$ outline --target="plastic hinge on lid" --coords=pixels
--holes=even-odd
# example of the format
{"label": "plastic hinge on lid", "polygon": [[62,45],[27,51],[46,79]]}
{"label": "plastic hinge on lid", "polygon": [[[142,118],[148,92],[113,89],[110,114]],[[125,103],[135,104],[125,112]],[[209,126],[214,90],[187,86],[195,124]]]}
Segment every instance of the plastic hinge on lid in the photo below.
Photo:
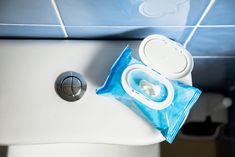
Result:
{"label": "plastic hinge on lid", "polygon": [[164,76],[170,79],[177,79],[182,78],[190,74],[193,68],[193,61],[192,57],[188,51],[179,44],[171,40],[164,36],[160,35],[151,35],[144,39],[141,43],[139,49],[139,54],[140,58],[144,64],[158,72]]}

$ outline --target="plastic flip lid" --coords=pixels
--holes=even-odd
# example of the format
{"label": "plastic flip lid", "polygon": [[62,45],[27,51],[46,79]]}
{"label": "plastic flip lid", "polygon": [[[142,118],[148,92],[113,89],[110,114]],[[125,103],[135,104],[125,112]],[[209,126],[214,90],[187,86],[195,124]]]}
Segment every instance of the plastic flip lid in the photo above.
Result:
{"label": "plastic flip lid", "polygon": [[142,62],[148,66],[161,74],[166,77],[170,79],[178,79],[186,76],[191,73],[191,72],[193,68],[193,61],[192,57],[188,51],[181,45],[171,40],[164,36],[160,35],[151,35],[144,39],[141,43],[139,49],[139,55]]}

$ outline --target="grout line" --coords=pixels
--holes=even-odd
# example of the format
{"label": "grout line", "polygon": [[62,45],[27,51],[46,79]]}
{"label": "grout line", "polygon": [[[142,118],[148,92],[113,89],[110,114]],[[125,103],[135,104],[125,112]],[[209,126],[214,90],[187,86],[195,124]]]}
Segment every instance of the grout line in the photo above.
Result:
{"label": "grout line", "polygon": [[14,24],[4,23],[0,23],[0,26],[29,26],[38,27],[36,26],[43,27],[57,27],[61,25],[57,25],[45,24]]}
{"label": "grout line", "polygon": [[143,25],[131,25],[129,26],[125,25],[127,26],[123,25],[96,25],[98,26],[87,25],[79,26],[72,25],[68,26],[64,26],[67,27],[90,27],[105,28],[149,28],[147,27],[156,28],[165,28],[163,27],[170,28],[192,28],[195,26],[159,26]]}
{"label": "grout line", "polygon": [[[79,26],[71,25],[69,26],[64,26],[67,27],[95,27],[100,28],[98,27],[103,28],[103,27],[106,28],[133,28],[131,27],[137,28],[135,27],[140,28],[149,28],[147,27],[156,28],[165,28],[163,27],[170,28],[193,28],[196,26],[172,26],[174,25],[170,26],[169,25],[161,26],[152,26],[150,25],[146,26],[138,25],[134,26],[134,25],[129,26],[115,25],[111,26],[113,25],[105,26],[106,25],[102,26],[93,26],[89,25]],[[199,25],[201,26],[197,26],[200,28],[235,28],[235,25]]]}
{"label": "grout line", "polygon": [[203,28],[235,28],[235,25],[201,25],[198,27]]}
{"label": "grout line", "polygon": [[188,43],[189,43],[196,31],[200,25],[201,23],[204,19],[212,7],[216,0],[211,0],[207,7],[206,8],[202,15],[193,29],[191,33],[190,33],[183,46],[186,48]]}
{"label": "grout line", "polygon": [[[93,26],[89,25],[79,26],[70,25],[72,26],[64,26],[65,28],[68,27],[67,28],[72,27],[76,27],[80,28],[85,27],[104,28],[137,28],[135,27],[140,28],[145,28],[149,27],[154,28],[160,28],[164,27],[169,28],[193,28],[196,26],[132,26],[134,25],[130,26],[120,26],[116,25],[112,26],[113,25],[107,26]],[[51,27],[57,27],[62,25],[45,24],[21,24],[17,23],[19,24],[7,23],[0,23],[0,26],[9,26],[7,25],[12,26],[34,26]],[[235,25],[199,25],[201,26],[197,26],[200,28],[235,28]]]}
{"label": "grout line", "polygon": [[195,59],[235,59],[235,56],[191,56]]}
{"label": "grout line", "polygon": [[64,34],[64,37],[67,38],[68,36],[67,32],[65,28],[65,26],[61,17],[59,10],[55,1],[56,0],[51,0],[52,4],[52,5],[59,20],[61,28]]}

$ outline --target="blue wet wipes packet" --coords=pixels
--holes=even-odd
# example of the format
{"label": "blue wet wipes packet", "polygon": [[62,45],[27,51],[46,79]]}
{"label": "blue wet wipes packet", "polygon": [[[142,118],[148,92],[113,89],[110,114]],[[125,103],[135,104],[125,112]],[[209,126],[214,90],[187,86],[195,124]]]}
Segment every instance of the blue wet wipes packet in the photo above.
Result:
{"label": "blue wet wipes packet", "polygon": [[141,62],[135,59],[131,56],[132,50],[127,47],[116,61],[112,67],[110,73],[102,87],[98,88],[95,92],[99,95],[111,96],[115,98],[127,106],[134,111],[139,115],[145,118],[153,127],[161,132],[161,133],[169,143],[172,143],[174,139],[185,120],[190,110],[200,96],[201,92],[200,90],[194,87],[187,85],[175,80],[169,80],[162,76],[157,72],[148,67]]}

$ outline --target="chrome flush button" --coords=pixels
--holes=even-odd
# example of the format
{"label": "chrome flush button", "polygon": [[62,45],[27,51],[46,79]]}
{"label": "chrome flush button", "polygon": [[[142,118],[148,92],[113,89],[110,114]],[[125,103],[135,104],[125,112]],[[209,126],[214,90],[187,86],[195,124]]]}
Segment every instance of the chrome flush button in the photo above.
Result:
{"label": "chrome flush button", "polygon": [[81,98],[84,94],[87,88],[87,84],[85,80],[81,74],[75,72],[69,71],[67,72],[65,72],[58,76],[58,77],[55,83],[55,88],[58,95],[63,99],[67,101],[72,102],[81,99]]}

